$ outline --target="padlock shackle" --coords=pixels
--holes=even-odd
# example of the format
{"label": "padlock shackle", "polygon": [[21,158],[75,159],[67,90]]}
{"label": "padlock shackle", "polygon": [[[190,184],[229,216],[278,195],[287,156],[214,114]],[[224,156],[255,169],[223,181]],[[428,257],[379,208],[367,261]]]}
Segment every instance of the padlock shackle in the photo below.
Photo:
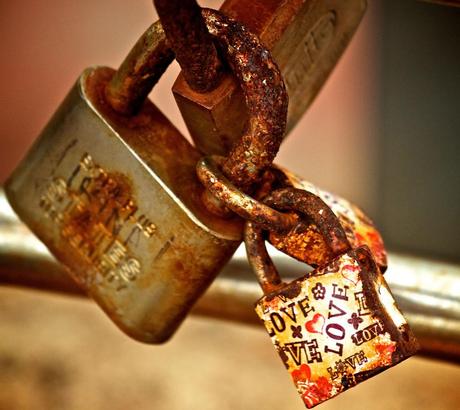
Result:
{"label": "padlock shackle", "polygon": [[239,189],[226,178],[222,173],[221,168],[225,158],[216,155],[202,158],[197,164],[196,168],[198,177],[206,189],[205,193],[210,195],[210,200],[215,198],[218,202],[222,203],[225,208],[229,209],[239,215],[242,219],[253,221],[259,226],[266,230],[275,230],[279,232],[288,232],[296,226],[298,219],[293,215],[278,211],[245,193]]}
{"label": "padlock shackle", "polygon": [[187,81],[194,90],[202,92],[210,90],[216,86],[220,77],[221,67],[214,44],[204,22],[200,8],[195,0],[155,0],[154,2],[161,19],[150,26],[139,39],[129,53],[106,88],[106,100],[116,112],[125,115],[132,115],[138,112],[146,98],[172,61],[176,58],[182,68]]}
{"label": "padlock shackle", "polygon": [[154,86],[174,59],[174,54],[167,40],[160,21],[157,21],[148,28],[139,39],[129,53],[106,88],[106,100],[116,112],[125,115],[133,115],[140,109],[143,103]]}
{"label": "padlock shackle", "polygon": [[[241,24],[217,11],[203,8],[201,12],[209,33],[218,43],[241,86],[249,113],[249,121],[248,126],[239,143],[232,150],[222,166],[223,173],[241,190],[248,192],[260,178],[263,170],[270,166],[277,153],[285,132],[288,104],[288,95],[279,69],[270,54],[257,37],[251,33]],[[160,22],[156,22],[143,34],[119,68],[106,89],[106,98],[113,109],[122,114],[131,115],[139,110],[152,88],[172,61],[174,55]]]}
{"label": "padlock shackle", "polygon": [[318,196],[306,190],[291,187],[275,190],[268,196],[264,198],[264,202],[271,207],[281,211],[295,211],[301,214],[302,217],[307,219],[310,224],[312,222],[318,229],[334,257],[338,256],[352,249],[352,247],[347,237],[344,229],[338,218],[327,204]]}
{"label": "padlock shackle", "polygon": [[208,32],[201,13],[201,9],[195,0],[155,0],[154,2],[161,19],[150,26],[138,40],[128,55],[122,63],[106,89],[106,100],[116,112],[125,115],[132,115],[138,112],[148,95],[175,57],[183,70],[186,80],[193,89],[200,92],[208,91],[217,86],[222,66],[218,58],[216,49]]}
{"label": "padlock shackle", "polygon": [[245,192],[251,192],[252,188],[260,179],[263,171],[271,165],[278,151],[284,135],[286,126],[288,105],[288,94],[280,70],[272,58],[270,53],[255,35],[238,22],[216,11],[203,8],[202,13],[209,31],[218,43],[221,51],[236,77],[244,95],[249,117],[248,125],[239,142],[233,148],[222,166],[223,173],[233,184]]}
{"label": "padlock shackle", "polygon": [[212,38],[208,31],[199,6],[195,0],[152,0],[160,18],[164,31],[179,64],[187,84],[195,91],[200,93],[209,92],[218,86],[220,81],[223,67],[219,59],[217,51]]}
{"label": "padlock shackle", "polygon": [[[340,223],[337,217],[321,198],[307,191],[295,188],[283,188],[274,191],[265,199],[265,203],[281,211],[295,211],[299,213],[317,226],[331,252],[332,256],[336,257],[351,250],[352,248]],[[247,221],[245,225],[244,234],[244,238],[248,259],[263,291],[266,295],[279,290],[285,285],[282,280],[267,251],[265,244],[265,240],[263,228],[252,221]]]}
{"label": "padlock shackle", "polygon": [[247,221],[244,230],[244,239],[247,256],[252,269],[257,278],[260,285],[265,295],[275,292],[284,286],[284,284],[278,271],[269,255],[265,244],[265,240],[262,227],[251,221]]}

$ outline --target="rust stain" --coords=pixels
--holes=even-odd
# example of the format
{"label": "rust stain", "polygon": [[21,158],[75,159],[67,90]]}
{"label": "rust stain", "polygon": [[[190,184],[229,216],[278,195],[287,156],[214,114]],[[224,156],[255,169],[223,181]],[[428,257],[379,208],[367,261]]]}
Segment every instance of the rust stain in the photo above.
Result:
{"label": "rust stain", "polygon": [[244,95],[249,116],[248,125],[239,142],[232,149],[222,167],[224,174],[239,188],[246,192],[251,191],[255,183],[259,182],[265,169],[270,166],[279,149],[285,130],[287,117],[288,97],[286,89],[280,70],[272,58],[270,53],[261,43],[259,39],[241,24],[221,13],[208,9],[203,9],[203,15],[209,31],[220,45],[225,54],[226,60],[238,80]]}
{"label": "rust stain", "polygon": [[[269,196],[264,199],[264,202],[278,210],[285,211],[297,211],[300,215],[303,222],[296,225],[290,232],[281,233],[271,231],[271,238],[274,238],[274,242],[281,246],[282,250],[291,255],[293,254],[297,256],[305,255],[309,258],[317,259],[314,264],[320,264],[351,249],[351,246],[348,240],[345,232],[338,218],[320,197],[310,192],[300,189],[287,187],[273,191]],[[307,230],[305,228],[313,224],[316,228]]]}
{"label": "rust stain", "polygon": [[124,223],[137,212],[137,207],[133,201],[133,187],[132,182],[127,176],[117,172],[105,172],[101,170],[100,174],[94,178],[83,179],[79,191],[70,191],[69,193],[74,199],[75,205],[69,211],[64,213],[61,229],[61,233],[79,252],[87,261],[93,263],[119,236],[120,231]]}
{"label": "rust stain", "polygon": [[171,49],[164,33],[161,23],[159,21],[151,25],[136,43],[128,55],[122,63],[105,90],[105,97],[112,108],[117,112],[123,115],[133,115],[139,112],[153,87],[158,81],[174,58],[174,54]]}
{"label": "rust stain", "polygon": [[325,264],[333,258],[333,254],[329,249],[324,239],[318,230],[315,225],[301,223],[287,233],[282,233],[274,231],[270,231],[269,236],[269,242],[279,250],[300,261],[307,261],[312,266],[320,266]]}
{"label": "rust stain", "polygon": [[165,33],[174,52],[177,61],[181,67],[184,76],[189,86],[194,90],[201,93],[208,92],[212,90],[219,85],[223,67],[218,57],[217,51],[201,14],[201,9],[195,0],[154,0],[154,4],[162,23]]}
{"label": "rust stain", "polygon": [[205,188],[196,175],[195,167],[201,155],[160,111],[156,106],[147,99],[137,114],[130,116],[121,115],[112,108],[106,97],[105,89],[114,76],[115,71],[108,68],[99,68],[86,78],[86,91],[89,95],[89,99],[95,104],[97,109],[130,147],[135,151],[187,207],[196,217],[217,232],[223,232],[235,238],[241,237],[242,225],[241,219],[233,215],[229,218],[224,218],[210,211],[203,204],[202,198]]}
{"label": "rust stain", "polygon": [[[272,170],[273,189],[285,187],[294,187],[315,194],[331,209],[338,219],[348,240],[354,249],[365,244],[370,248],[382,272],[387,269],[387,257],[382,237],[373,223],[357,206],[343,198],[325,191],[287,171],[275,166]],[[269,240],[274,246],[293,257],[314,266],[318,266],[331,259],[332,255],[318,233],[318,228],[312,219],[309,223],[300,224],[285,232],[278,231],[270,233]]]}

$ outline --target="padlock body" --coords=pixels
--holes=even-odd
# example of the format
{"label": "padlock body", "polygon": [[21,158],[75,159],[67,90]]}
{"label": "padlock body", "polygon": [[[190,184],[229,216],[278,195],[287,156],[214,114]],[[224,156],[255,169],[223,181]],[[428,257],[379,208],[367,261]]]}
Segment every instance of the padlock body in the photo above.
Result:
{"label": "padlock body", "polygon": [[234,252],[241,236],[241,225],[237,220],[222,220],[209,213],[201,204],[202,187],[195,175],[195,167],[199,154],[153,104],[147,101],[139,114],[133,117],[118,116],[105,102],[103,90],[115,71],[107,68],[91,68],[84,71],[74,87],[23,161],[10,178],[5,187],[9,201],[19,216],[69,270],[70,275],[105,311],[121,329],[138,340],[151,343],[163,342],[173,333],[189,310]]}
{"label": "padlock body", "polygon": [[[343,229],[352,248],[356,248],[365,245],[369,247],[381,271],[385,271],[387,267],[387,255],[382,237],[372,221],[358,206],[336,194],[324,190],[281,167],[277,166],[272,169],[277,175],[278,182],[283,186],[288,186],[307,191],[317,196],[324,201],[337,217]],[[295,227],[291,232],[283,233],[271,232],[269,236],[270,243],[283,252],[299,260],[314,266],[322,266],[334,257],[316,226],[308,223]]]}
{"label": "padlock body", "polygon": [[306,406],[310,408],[328,399],[413,355],[418,349],[418,344],[405,319],[397,307],[391,293],[368,248],[362,246],[339,257],[324,267],[316,269],[305,277],[288,284],[275,294],[267,295],[256,304],[256,312],[264,323],[281,358]]}

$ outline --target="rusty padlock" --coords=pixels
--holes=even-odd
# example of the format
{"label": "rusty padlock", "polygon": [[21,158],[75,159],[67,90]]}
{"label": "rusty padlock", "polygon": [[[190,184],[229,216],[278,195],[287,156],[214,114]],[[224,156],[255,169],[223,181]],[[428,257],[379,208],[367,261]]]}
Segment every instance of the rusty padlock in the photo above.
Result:
{"label": "rusty padlock", "polygon": [[289,283],[284,283],[270,259],[264,244],[263,230],[252,222],[246,222],[245,241],[249,260],[265,294],[256,304],[256,311],[266,328],[306,407],[311,408],[384,370],[389,368],[415,354],[419,347],[405,319],[397,307],[390,291],[368,247],[364,246],[353,249],[348,241],[347,236],[336,216],[319,197],[309,192],[293,188],[285,188],[272,192],[267,201],[281,210],[292,210],[316,221],[319,229],[334,256],[332,260],[301,278]]}
{"label": "rusty padlock", "polygon": [[195,167],[200,155],[154,105],[144,98],[174,57],[160,24],[156,22],[140,39],[118,71],[102,67],[86,69],[23,161],[6,183],[6,193],[11,204],[20,217],[68,269],[71,276],[102,308],[121,329],[142,342],[157,343],[167,340],[179,325],[188,311],[231,256],[241,240],[242,223],[235,218],[224,220],[209,212],[201,202],[203,187],[196,178]]}
{"label": "rusty padlock", "polygon": [[[284,77],[290,101],[287,126],[287,132],[293,129],[313,100],[329,76],[355,32],[364,14],[366,7],[366,0],[253,0],[249,2],[244,0],[226,0],[221,7],[222,12],[240,22],[260,38],[263,44],[270,50]],[[194,90],[193,84],[188,85],[182,72],[177,79],[173,87],[174,96],[196,146],[202,153],[225,155],[242,134],[248,115],[245,107],[243,94],[236,81],[231,76],[225,75],[212,92],[201,93]],[[162,3],[181,2],[181,0],[155,0],[155,4]],[[193,57],[194,50],[184,47],[189,56],[185,61]]]}

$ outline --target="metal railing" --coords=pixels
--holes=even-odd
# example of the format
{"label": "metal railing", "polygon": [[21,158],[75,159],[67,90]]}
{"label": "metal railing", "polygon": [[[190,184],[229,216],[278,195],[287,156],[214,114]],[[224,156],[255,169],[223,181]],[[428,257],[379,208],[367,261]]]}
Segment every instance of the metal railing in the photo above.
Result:
{"label": "metal railing", "polygon": [[[448,263],[410,256],[390,253],[389,260],[389,268],[385,276],[400,307],[406,316],[422,346],[422,354],[457,362],[460,361],[460,266]],[[82,292],[67,274],[64,267],[58,263],[43,245],[18,218],[7,202],[3,190],[0,189],[0,285],[13,285],[83,296]],[[262,296],[262,292],[247,263],[244,248],[240,248],[231,261],[192,310],[194,314],[253,325],[260,323],[253,308],[255,302]],[[285,278],[293,278],[298,277],[307,270],[307,266],[272,249],[273,259]]]}

